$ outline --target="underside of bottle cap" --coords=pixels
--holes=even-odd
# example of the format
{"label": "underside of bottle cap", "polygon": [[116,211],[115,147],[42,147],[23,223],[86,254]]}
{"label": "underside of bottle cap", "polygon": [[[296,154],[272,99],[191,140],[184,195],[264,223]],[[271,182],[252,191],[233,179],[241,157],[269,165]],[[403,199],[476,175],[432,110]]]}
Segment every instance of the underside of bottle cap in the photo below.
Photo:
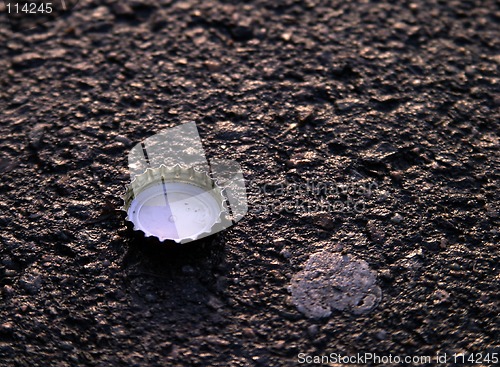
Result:
{"label": "underside of bottle cap", "polygon": [[143,232],[145,236],[157,238],[160,242],[171,241],[178,243],[185,243],[197,240],[215,233],[219,231],[227,220],[226,216],[225,199],[221,189],[211,177],[205,172],[199,172],[192,168],[184,168],[178,165],[167,167],[163,165],[157,168],[148,168],[143,174],[137,175],[127,188],[122,209],[127,215],[126,220],[132,223],[135,231]]}

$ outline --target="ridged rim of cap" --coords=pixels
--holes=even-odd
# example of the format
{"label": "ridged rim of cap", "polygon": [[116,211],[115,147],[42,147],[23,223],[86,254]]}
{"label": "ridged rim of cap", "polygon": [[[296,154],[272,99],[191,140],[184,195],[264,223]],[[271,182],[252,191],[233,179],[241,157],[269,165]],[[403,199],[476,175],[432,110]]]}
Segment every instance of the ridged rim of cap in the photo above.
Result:
{"label": "ridged rim of cap", "polygon": [[[226,200],[223,193],[224,189],[219,186],[216,180],[212,179],[207,172],[197,170],[192,167],[186,168],[177,164],[171,167],[163,165],[155,168],[148,168],[142,174],[136,175],[130,183],[125,186],[126,191],[124,197],[122,195],[123,205],[120,209],[127,214],[125,220],[133,225],[133,230],[137,232],[142,232],[145,238],[155,238],[161,243],[169,242],[184,243],[194,241],[218,232],[213,230],[217,225],[221,224],[223,219],[227,213],[225,203]],[[170,183],[174,182],[194,185],[211,192],[219,205],[220,210],[214,222],[208,230],[201,232],[194,236],[177,239],[161,239],[157,236],[153,234],[149,234],[140,228],[138,228],[136,223],[129,217],[128,210],[137,194],[154,185],[161,181]],[[212,193],[218,195],[216,197]]]}

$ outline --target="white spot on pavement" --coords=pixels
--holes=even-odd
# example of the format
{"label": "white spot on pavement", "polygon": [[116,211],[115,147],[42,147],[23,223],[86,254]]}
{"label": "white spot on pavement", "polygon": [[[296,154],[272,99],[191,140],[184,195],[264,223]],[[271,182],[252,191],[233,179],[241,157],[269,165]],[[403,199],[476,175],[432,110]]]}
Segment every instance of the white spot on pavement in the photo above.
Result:
{"label": "white spot on pavement", "polygon": [[321,318],[330,316],[333,310],[345,311],[360,314],[368,313],[376,307],[381,298],[381,290],[376,284],[376,272],[370,269],[367,263],[363,260],[355,258],[349,255],[344,255],[323,251],[311,255],[303,270],[293,276],[289,290],[292,296],[292,300],[298,310],[310,318]]}

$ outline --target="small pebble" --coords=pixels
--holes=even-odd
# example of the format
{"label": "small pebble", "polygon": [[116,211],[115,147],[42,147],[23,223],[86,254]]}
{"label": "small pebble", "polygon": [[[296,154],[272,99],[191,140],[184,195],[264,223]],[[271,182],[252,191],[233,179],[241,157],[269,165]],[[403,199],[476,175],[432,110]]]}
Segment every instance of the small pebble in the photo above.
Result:
{"label": "small pebble", "polygon": [[222,68],[222,67],[221,63],[214,61],[207,61],[206,60],[205,65],[210,72],[217,72],[221,70]]}
{"label": "small pebble", "polygon": [[6,296],[12,296],[14,293],[14,289],[9,285],[5,285],[3,288],[3,294]]}
{"label": "small pebble", "polygon": [[396,213],[391,219],[392,222],[397,223],[401,223],[403,219],[403,216],[398,213]]}
{"label": "small pebble", "polygon": [[289,250],[290,249],[284,248],[285,249],[281,250],[280,254],[286,259],[287,259],[291,258],[292,254]]}
{"label": "small pebble", "polygon": [[250,328],[246,327],[248,328],[243,328],[242,332],[243,336],[244,336],[248,338],[254,338],[256,336],[254,331]]}
{"label": "small pebble", "polygon": [[132,140],[125,136],[119,135],[115,137],[115,139],[116,141],[121,143],[125,145],[126,146],[131,146],[133,144]]}
{"label": "small pebble", "polygon": [[387,331],[383,330],[376,332],[376,338],[380,340],[383,340],[387,338]]}
{"label": "small pebble", "polygon": [[39,275],[27,274],[20,279],[19,283],[21,287],[29,293],[33,295],[37,294],[41,287],[42,283],[42,279]]}
{"label": "small pebble", "polygon": [[445,302],[449,299],[450,295],[447,291],[443,290],[436,290],[433,297],[434,299],[434,303],[440,303]]}
{"label": "small pebble", "polygon": [[13,331],[14,329],[14,324],[10,322],[6,322],[0,325],[0,332],[5,333],[9,333]]}
{"label": "small pebble", "polygon": [[273,240],[273,242],[276,246],[280,246],[280,247],[285,245],[286,244],[286,240],[285,239],[280,237],[281,238],[277,238]]}
{"label": "small pebble", "polygon": [[325,213],[319,213],[314,216],[314,220],[317,225],[322,228],[326,230],[331,230],[334,228],[335,224],[334,220],[333,220],[329,214]]}
{"label": "small pebble", "polygon": [[308,335],[312,338],[313,338],[317,335],[319,331],[319,327],[316,325],[310,325],[307,330]]}
{"label": "small pebble", "polygon": [[279,350],[283,349],[286,345],[286,341],[282,340],[278,340],[280,341],[275,342],[273,346],[275,349]]}
{"label": "small pebble", "polygon": [[391,178],[396,181],[398,182],[402,181],[403,175],[400,171],[394,171],[390,173]]}

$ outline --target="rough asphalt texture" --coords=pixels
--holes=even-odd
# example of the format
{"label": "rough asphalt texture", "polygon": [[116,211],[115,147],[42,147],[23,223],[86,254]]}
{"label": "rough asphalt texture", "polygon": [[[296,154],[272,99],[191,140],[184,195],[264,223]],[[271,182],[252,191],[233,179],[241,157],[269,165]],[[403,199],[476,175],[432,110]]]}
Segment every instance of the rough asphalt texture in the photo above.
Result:
{"label": "rough asphalt texture", "polygon": [[[0,172],[0,366],[296,366],[298,353],[316,354],[371,352],[383,355],[434,355],[438,352],[498,352],[499,216],[499,4],[493,0],[337,1],[106,1],[81,1],[71,13],[36,30],[13,32],[3,11],[0,15]],[[132,240],[117,209],[129,178],[126,157],[131,146],[159,130],[192,120],[197,122],[208,156],[239,160],[248,179],[250,211],[240,223],[204,246],[174,251],[155,248]],[[376,309],[364,316],[335,310],[328,319],[309,319],[297,310],[286,288],[313,253],[329,249],[365,260],[377,274],[383,298]],[[277,186],[286,180],[290,183],[314,182],[376,187],[363,193],[330,193],[328,199],[343,203],[356,199],[364,209],[302,212],[294,209],[261,210],[291,200],[315,202],[317,195],[302,191],[261,190],[266,183]]]}

